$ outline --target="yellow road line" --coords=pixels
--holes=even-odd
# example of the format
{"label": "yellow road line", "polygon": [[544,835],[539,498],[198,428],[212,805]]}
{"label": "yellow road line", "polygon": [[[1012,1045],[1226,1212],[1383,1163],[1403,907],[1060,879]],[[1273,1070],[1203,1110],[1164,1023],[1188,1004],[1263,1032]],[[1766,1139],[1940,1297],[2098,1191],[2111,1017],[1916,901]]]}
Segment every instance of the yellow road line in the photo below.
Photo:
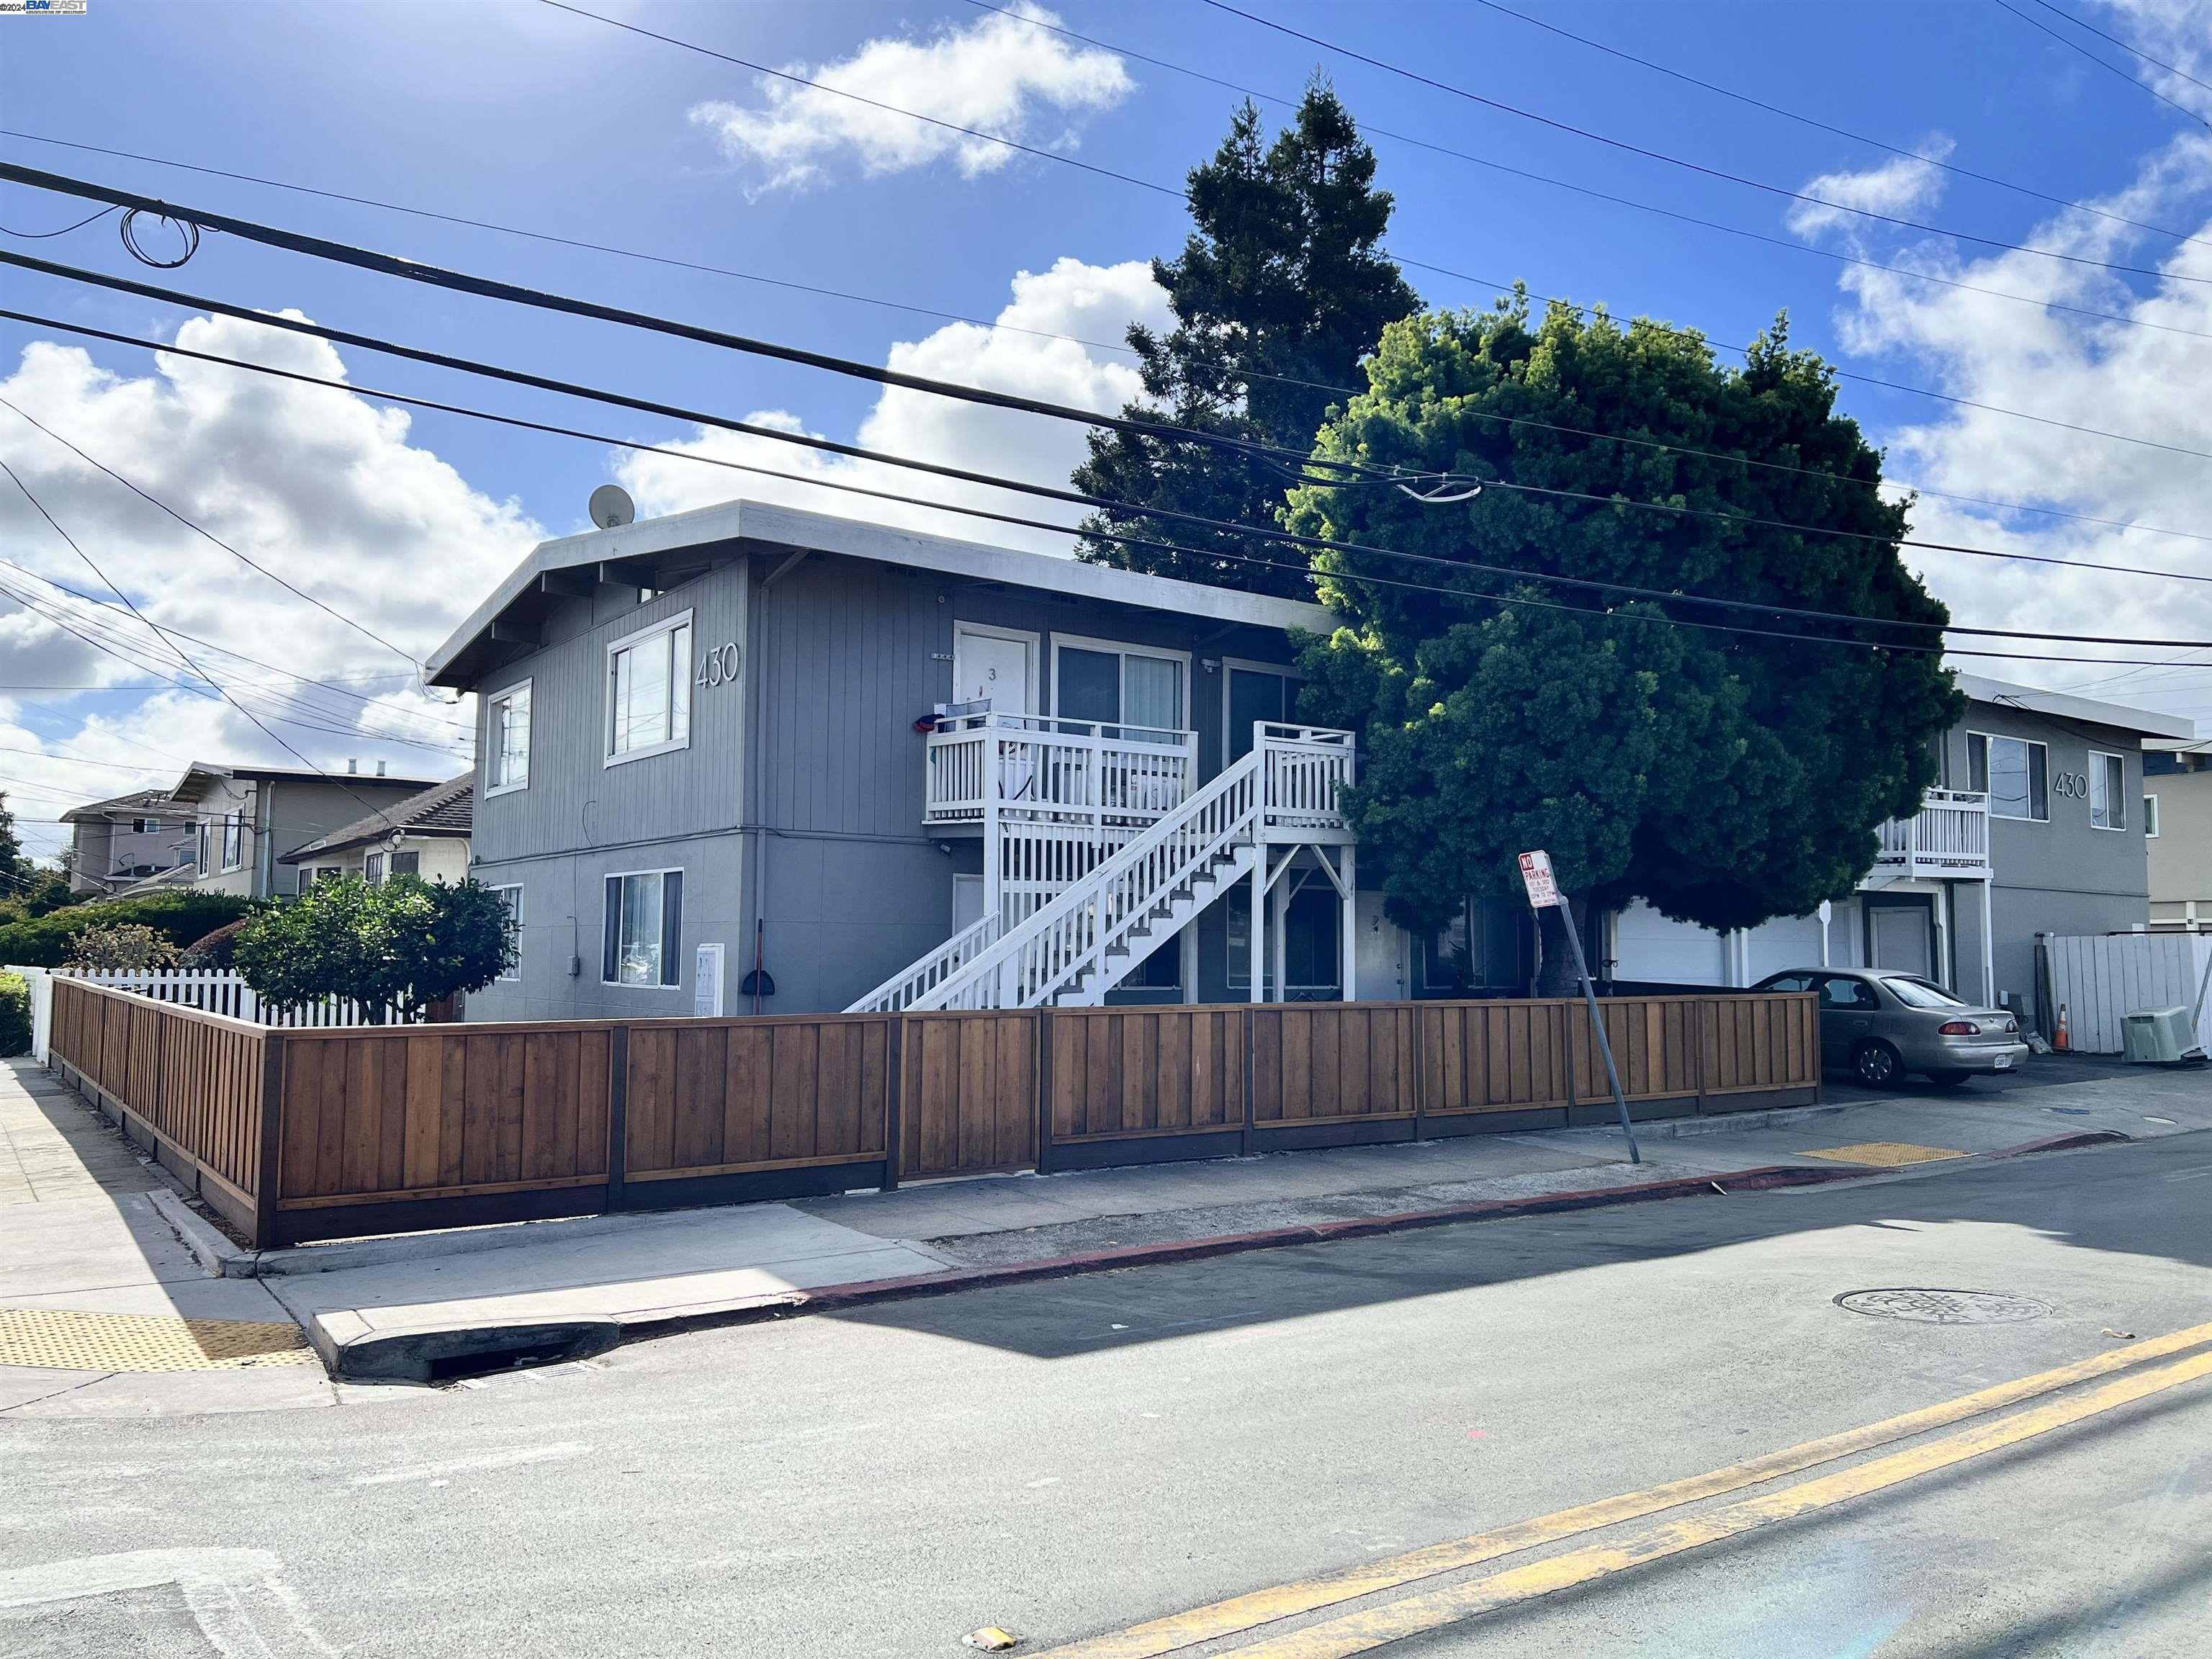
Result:
{"label": "yellow road line", "polygon": [[2117,1349],[1891,1419],[1638,1492],[1609,1498],[1498,1528],[1237,1596],[1051,1650],[1039,1659],[1143,1659],[1319,1609],[1686,1504],[1718,1497],[2175,1353],[2212,1341],[2212,1322]]}
{"label": "yellow road line", "polygon": [[2033,1438],[2212,1374],[2212,1353],[2205,1352],[2162,1368],[2118,1378],[2082,1395],[2048,1403],[2002,1419],[1973,1425],[1936,1441],[1698,1516],[1662,1522],[1617,1544],[1589,1546],[1552,1559],[1350,1614],[1238,1650],[1238,1659],[1343,1659],[1516,1603],[1599,1581],[1613,1574],[1824,1510]]}

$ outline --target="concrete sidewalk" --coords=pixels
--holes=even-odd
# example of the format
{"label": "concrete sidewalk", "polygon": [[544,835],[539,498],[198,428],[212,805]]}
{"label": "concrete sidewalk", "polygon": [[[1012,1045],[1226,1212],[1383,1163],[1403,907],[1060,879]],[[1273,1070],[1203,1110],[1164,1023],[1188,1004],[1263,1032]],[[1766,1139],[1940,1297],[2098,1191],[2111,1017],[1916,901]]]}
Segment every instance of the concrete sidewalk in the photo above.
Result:
{"label": "concrete sidewalk", "polygon": [[[1847,1178],[1932,1167],[2087,1132],[2142,1138],[2212,1127],[2212,1072],[2156,1072],[2102,1061],[2051,1058],[2014,1077],[1951,1093],[1838,1096],[1819,1107],[1638,1125],[1644,1160],[1630,1165],[1617,1127],[1543,1132],[1057,1175],[983,1177],[794,1202],[590,1218],[320,1244],[258,1255],[234,1248],[160,1184],[83,1107],[26,1064],[0,1090],[14,1123],[24,1104],[79,1146],[80,1178],[25,1120],[30,1157],[17,1185],[79,1191],[100,1159],[112,1190],[42,1202],[36,1249],[8,1251],[0,1304],[236,1319],[294,1318],[342,1375],[431,1376],[428,1357],[465,1365],[471,1350],[569,1356],[602,1349],[635,1331],[991,1282],[1013,1273],[1073,1272],[1418,1222],[1513,1206],[1623,1202],[1765,1182]],[[0,1374],[28,1409],[88,1409],[143,1395],[149,1382]],[[222,1385],[274,1403],[309,1403],[309,1376],[295,1371],[282,1391],[257,1378]]]}
{"label": "concrete sidewalk", "polygon": [[262,1284],[210,1277],[180,1237],[179,1225],[202,1225],[154,1168],[75,1096],[27,1060],[0,1066],[0,1417],[109,1417],[329,1406],[337,1395],[298,1324]]}
{"label": "concrete sidewalk", "polygon": [[441,1332],[512,1328],[520,1347],[547,1322],[600,1328],[586,1352],[640,1328],[749,1316],[874,1295],[984,1283],[1006,1272],[1065,1271],[1250,1245],[1251,1235],[1380,1224],[1480,1206],[1553,1200],[1565,1194],[1644,1197],[1620,1189],[1742,1184],[1753,1171],[1783,1171],[1769,1180],[1848,1178],[1984,1156],[2063,1136],[2102,1132],[2136,1138],[2212,1127],[2212,1073],[2149,1073],[2092,1062],[2055,1060],[2027,1082],[1954,1094],[1844,1097],[1819,1107],[1638,1126],[1644,1161],[1627,1164],[1617,1127],[1492,1136],[1058,1175],[983,1177],[787,1203],[532,1224],[408,1240],[312,1246],[270,1255],[254,1264],[327,1355],[355,1374],[368,1374],[368,1354]]}

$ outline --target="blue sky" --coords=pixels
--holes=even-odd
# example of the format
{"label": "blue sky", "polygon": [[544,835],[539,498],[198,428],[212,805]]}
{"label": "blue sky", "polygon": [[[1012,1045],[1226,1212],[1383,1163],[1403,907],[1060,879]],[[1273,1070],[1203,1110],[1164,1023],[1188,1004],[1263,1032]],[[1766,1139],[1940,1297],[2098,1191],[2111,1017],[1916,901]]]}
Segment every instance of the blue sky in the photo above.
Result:
{"label": "blue sky", "polygon": [[[0,20],[0,107],[17,131],[228,168],[986,319],[1008,307],[1018,272],[1037,273],[1013,320],[1103,341],[1156,307],[1132,264],[1177,248],[1186,227],[1178,200],[1046,161],[942,147],[915,129],[715,60],[532,3],[214,5],[94,0],[86,17]],[[1473,4],[1251,4],[1266,16],[1564,121],[1782,186],[1840,196],[1947,228],[2164,271],[2127,278],[1863,222],[1814,223],[1776,196],[1632,155],[1420,87],[1199,4],[1069,3],[1046,15],[1098,40],[1286,97],[1318,66],[1362,121],[1790,243],[1768,246],[1607,204],[1376,137],[1401,255],[1746,341],[1786,307],[1795,338],[1860,373],[2212,451],[2211,340],[2094,322],[1839,264],[1815,247],[2210,332],[2212,246],[2119,229],[1743,106]],[[736,494],[733,476],[682,463],[627,465],[599,447],[421,414],[407,423],[324,393],[247,395],[229,370],[164,378],[146,354],[0,323],[0,392],[294,580],[419,654],[532,538],[578,528],[590,488],[621,475],[651,511]],[[2212,238],[2212,92],[2148,70],[2175,110],[1994,4],[1514,3],[1545,21],[1858,132],[2175,229]],[[933,109],[1116,171],[1170,185],[1218,142],[1235,94],[1132,58],[1116,58],[971,5],[603,0],[591,8],[666,34]],[[1072,434],[1042,439],[815,373],[408,287],[210,236],[188,265],[152,281],[737,415],[771,411],[811,430],[1059,480]],[[838,352],[1106,405],[1127,386],[1121,357],[715,276],[638,263],[7,137],[0,155],[488,273]],[[190,538],[0,410],[0,455],[149,611],[276,668],[328,676],[392,671],[398,659]],[[2071,435],[1847,382],[1842,401],[1893,453],[1892,471],[1931,487],[2212,535],[2212,461]],[[11,757],[17,812],[161,778],[179,755],[235,750],[283,758],[255,728],[208,698],[129,693],[0,694],[1,743],[76,757]],[[1965,622],[2212,637],[2212,590],[1954,559],[1927,572]],[[657,442],[700,434],[374,359],[279,343],[249,325],[200,325],[215,350],[270,354],[358,382],[553,416]],[[1916,521],[1945,538],[2212,574],[2212,544],[1925,501]],[[441,775],[461,757],[381,740],[458,736],[397,678],[375,713],[318,693],[331,732],[279,727],[319,763],[374,754]],[[2212,8],[2197,0],[2063,1],[2077,15],[2211,81]],[[137,672],[3,606],[4,682],[143,681]],[[186,313],[10,271],[5,291],[22,308],[167,342]],[[2212,718],[2212,672],[2014,664],[2010,678],[2100,687],[2162,709]],[[0,478],[2,556],[76,586],[93,580]],[[107,221],[68,237],[6,246],[115,271],[129,265]],[[81,216],[63,198],[0,186],[0,226],[43,231]],[[1431,305],[1485,303],[1486,290],[1418,270],[1408,274]]]}

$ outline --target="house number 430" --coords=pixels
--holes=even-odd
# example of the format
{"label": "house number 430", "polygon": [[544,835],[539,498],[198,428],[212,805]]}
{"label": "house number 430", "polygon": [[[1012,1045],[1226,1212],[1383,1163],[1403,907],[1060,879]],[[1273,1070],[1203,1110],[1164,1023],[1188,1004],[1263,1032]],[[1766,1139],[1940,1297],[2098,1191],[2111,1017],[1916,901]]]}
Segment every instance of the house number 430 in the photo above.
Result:
{"label": "house number 430", "polygon": [[702,656],[695,681],[699,687],[708,688],[735,683],[738,676],[740,659],[739,647],[732,641],[708,647]]}

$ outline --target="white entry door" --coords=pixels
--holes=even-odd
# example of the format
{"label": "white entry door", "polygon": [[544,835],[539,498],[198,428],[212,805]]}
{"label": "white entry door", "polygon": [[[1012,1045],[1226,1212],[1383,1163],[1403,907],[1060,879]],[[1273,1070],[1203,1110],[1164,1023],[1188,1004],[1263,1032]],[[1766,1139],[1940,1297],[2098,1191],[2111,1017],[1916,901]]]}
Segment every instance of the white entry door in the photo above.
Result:
{"label": "white entry door", "polygon": [[1035,710],[1035,660],[1036,647],[1035,636],[963,625],[956,631],[953,702],[961,703],[988,700],[994,713],[1030,714]]}

